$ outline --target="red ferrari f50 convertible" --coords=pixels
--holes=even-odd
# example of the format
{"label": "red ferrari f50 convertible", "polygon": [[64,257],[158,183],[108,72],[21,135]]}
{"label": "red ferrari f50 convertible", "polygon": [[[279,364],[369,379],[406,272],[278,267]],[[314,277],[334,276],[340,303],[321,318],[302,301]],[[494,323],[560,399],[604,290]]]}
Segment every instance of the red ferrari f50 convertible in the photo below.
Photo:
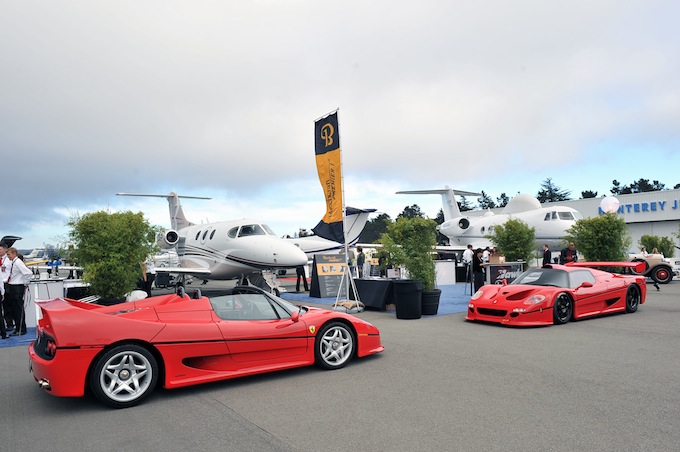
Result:
{"label": "red ferrari f50 convertible", "polygon": [[66,299],[56,299],[39,303],[37,338],[29,347],[31,370],[35,379],[43,389],[55,396],[68,397],[83,396],[88,387],[100,401],[117,408],[133,406],[147,398],[159,383],[167,389],[315,364],[326,369],[340,369],[354,356],[362,357],[383,351],[379,331],[375,326],[354,316],[341,312],[294,305],[259,289],[245,286],[238,286],[224,296],[191,298],[186,295],[170,294],[108,306],[104,306]]}

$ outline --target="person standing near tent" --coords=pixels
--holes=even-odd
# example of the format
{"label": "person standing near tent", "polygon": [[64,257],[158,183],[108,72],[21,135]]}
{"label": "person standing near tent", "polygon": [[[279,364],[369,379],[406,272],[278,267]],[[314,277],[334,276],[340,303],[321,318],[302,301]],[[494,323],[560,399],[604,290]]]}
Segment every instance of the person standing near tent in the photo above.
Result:
{"label": "person standing near tent", "polygon": [[28,334],[25,321],[24,298],[24,294],[27,287],[32,276],[32,272],[17,255],[17,249],[11,246],[7,251],[9,270],[9,274],[7,284],[5,288],[5,297],[7,297],[15,327],[15,331],[10,335],[15,336]]}
{"label": "person standing near tent", "polygon": [[474,287],[476,293],[484,284],[484,273],[483,250],[480,248],[478,248],[475,253],[473,257],[472,264],[472,271]]}
{"label": "person standing near tent", "polygon": [[356,248],[357,252],[357,264],[358,276],[359,278],[363,278],[363,269],[365,262],[365,255],[361,246],[360,246]]}

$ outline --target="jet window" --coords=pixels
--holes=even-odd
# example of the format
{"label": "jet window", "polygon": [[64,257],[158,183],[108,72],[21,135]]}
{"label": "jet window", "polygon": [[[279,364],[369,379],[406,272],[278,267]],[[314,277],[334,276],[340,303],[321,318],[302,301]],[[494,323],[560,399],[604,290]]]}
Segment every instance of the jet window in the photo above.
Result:
{"label": "jet window", "polygon": [[262,228],[266,231],[267,234],[272,235],[276,235],[274,231],[267,225],[265,224],[261,224]]}
{"label": "jet window", "polygon": [[198,240],[200,236],[201,232],[200,230],[199,230],[196,235],[195,240]]}
{"label": "jet window", "polygon": [[252,224],[254,225],[246,225],[242,226],[239,232],[238,236],[241,237],[256,235],[266,235],[265,231],[258,225],[256,224]]}
{"label": "jet window", "polygon": [[483,225],[481,228],[481,232],[484,233],[485,232],[485,228]]}
{"label": "jet window", "polygon": [[551,215],[552,215],[552,220],[556,220],[557,218],[557,212],[555,212],[553,211]]}
{"label": "jet window", "polygon": [[207,230],[203,233],[202,240],[205,240],[209,231]]}
{"label": "jet window", "polygon": [[210,235],[210,240],[212,240],[216,232],[216,230],[213,230]]}
{"label": "jet window", "polygon": [[544,220],[545,221],[549,221],[550,219],[550,217],[551,215],[549,211],[548,213],[546,213]]}
{"label": "jet window", "polygon": [[574,220],[574,218],[571,212],[558,212],[560,220]]}

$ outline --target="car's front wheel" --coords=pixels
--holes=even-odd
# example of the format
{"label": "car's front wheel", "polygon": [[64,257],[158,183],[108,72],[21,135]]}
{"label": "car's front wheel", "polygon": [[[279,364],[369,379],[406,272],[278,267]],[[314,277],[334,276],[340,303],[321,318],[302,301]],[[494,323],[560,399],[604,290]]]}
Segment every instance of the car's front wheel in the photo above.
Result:
{"label": "car's front wheel", "polygon": [[350,327],[341,322],[331,322],[322,328],[317,336],[315,346],[315,363],[320,367],[327,369],[337,369],[343,367],[347,364],[354,354],[355,348],[355,341],[354,334]]}
{"label": "car's front wheel", "polygon": [[662,265],[652,268],[651,277],[655,282],[662,284],[667,284],[672,280],[673,274],[670,268]]}
{"label": "car's front wheel", "polygon": [[638,287],[634,285],[628,287],[626,295],[626,312],[629,313],[635,312],[638,308],[640,300],[640,291]]}
{"label": "car's front wheel", "polygon": [[102,402],[115,408],[127,408],[138,404],[148,397],[155,388],[158,378],[158,365],[153,355],[145,348],[135,344],[122,344],[107,351],[97,359],[90,375],[90,386],[95,397]]}
{"label": "car's front wheel", "polygon": [[567,323],[570,319],[572,315],[573,311],[573,303],[571,298],[567,293],[562,293],[557,296],[554,304],[553,311],[554,324],[563,324]]}

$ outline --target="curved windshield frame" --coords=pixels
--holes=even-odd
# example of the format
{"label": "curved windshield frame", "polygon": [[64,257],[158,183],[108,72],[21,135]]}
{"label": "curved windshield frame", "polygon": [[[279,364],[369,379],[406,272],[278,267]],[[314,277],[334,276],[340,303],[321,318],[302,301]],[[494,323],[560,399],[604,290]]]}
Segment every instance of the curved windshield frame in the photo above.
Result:
{"label": "curved windshield frame", "polygon": [[548,286],[564,288],[571,288],[569,275],[567,271],[547,268],[536,268],[527,270],[512,282],[511,285],[517,285]]}

